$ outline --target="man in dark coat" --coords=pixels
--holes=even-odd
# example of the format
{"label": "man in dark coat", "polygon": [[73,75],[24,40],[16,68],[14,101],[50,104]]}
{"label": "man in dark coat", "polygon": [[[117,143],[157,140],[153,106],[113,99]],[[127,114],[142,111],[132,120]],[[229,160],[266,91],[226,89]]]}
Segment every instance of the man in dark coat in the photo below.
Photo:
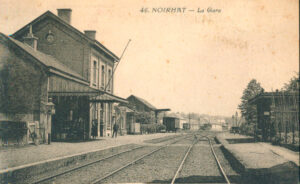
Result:
{"label": "man in dark coat", "polygon": [[116,138],[117,136],[118,128],[119,128],[117,124],[116,122],[113,127],[113,136],[111,136]]}
{"label": "man in dark coat", "polygon": [[92,136],[94,140],[97,136],[97,122],[94,120],[92,123]]}

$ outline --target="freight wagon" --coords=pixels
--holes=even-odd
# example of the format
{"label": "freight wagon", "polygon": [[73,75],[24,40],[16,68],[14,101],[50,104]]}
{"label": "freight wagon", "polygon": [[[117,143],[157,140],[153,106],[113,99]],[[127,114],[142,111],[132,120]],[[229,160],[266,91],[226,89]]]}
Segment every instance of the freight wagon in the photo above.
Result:
{"label": "freight wagon", "polygon": [[190,124],[188,123],[183,123],[183,129],[185,130],[189,130],[190,128]]}
{"label": "freight wagon", "polygon": [[171,117],[164,117],[163,119],[163,123],[166,127],[166,131],[168,132],[173,131],[171,132],[176,132],[180,127],[180,122],[179,118]]}

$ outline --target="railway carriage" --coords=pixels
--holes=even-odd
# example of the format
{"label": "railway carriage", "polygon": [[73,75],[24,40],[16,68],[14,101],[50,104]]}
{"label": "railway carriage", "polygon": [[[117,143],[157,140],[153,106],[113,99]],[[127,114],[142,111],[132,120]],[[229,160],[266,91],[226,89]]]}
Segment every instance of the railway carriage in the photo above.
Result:
{"label": "railway carriage", "polygon": [[163,119],[163,123],[166,127],[166,131],[169,132],[176,132],[179,128],[180,130],[180,122],[179,118],[173,117],[164,117]]}

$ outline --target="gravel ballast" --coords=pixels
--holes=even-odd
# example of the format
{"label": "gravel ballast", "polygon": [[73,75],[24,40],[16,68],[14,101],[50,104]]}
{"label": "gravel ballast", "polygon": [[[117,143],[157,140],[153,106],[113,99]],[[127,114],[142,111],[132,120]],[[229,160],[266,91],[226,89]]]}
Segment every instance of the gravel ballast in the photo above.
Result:
{"label": "gravel ballast", "polygon": [[216,144],[213,138],[214,134],[198,134],[175,138],[175,141],[172,137],[165,137],[165,139],[157,139],[161,144],[150,143],[147,144],[141,143],[144,147],[130,152],[119,155],[75,171],[58,177],[51,181],[45,182],[46,183],[89,183],[102,177],[128,164],[146,154],[158,148],[164,144],[170,143],[173,141],[174,143],[136,162],[108,177],[100,182],[103,183],[169,183],[171,182],[187,151],[190,145],[196,142],[185,162],[179,175],[177,176],[176,183],[226,183],[219,169],[216,161],[212,153],[209,142],[203,135],[209,136],[214,147],[214,149],[224,170],[231,182],[239,183],[239,175],[233,170],[220,149],[221,144]]}
{"label": "gravel ballast", "polygon": [[188,183],[199,182],[207,183],[216,182],[216,183],[220,182],[224,182],[224,180],[220,172],[219,171],[217,164],[213,155],[210,149],[208,141],[200,141],[199,144],[195,144],[186,160],[180,173],[176,180],[176,182],[183,183]]}
{"label": "gravel ballast", "polygon": [[104,183],[133,183],[137,182],[156,183],[161,183],[170,182],[175,174],[177,169],[178,168],[183,157],[189,145],[181,146],[172,145],[157,152],[143,159],[136,164],[123,170],[104,181]]}
{"label": "gravel ballast", "polygon": [[113,171],[145,154],[157,148],[156,146],[146,146],[148,147],[138,149],[132,152],[123,153],[123,154],[108,159],[94,164],[76,171],[67,174],[62,176],[63,177],[58,177],[54,180],[46,182],[44,183],[70,183],[74,184],[78,183],[89,183]]}

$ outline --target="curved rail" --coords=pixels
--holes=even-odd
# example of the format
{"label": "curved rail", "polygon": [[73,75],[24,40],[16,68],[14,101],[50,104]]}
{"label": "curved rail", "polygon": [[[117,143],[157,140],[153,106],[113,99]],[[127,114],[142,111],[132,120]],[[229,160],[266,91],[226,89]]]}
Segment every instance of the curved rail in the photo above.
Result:
{"label": "curved rail", "polygon": [[[173,144],[181,140],[180,138],[179,140],[177,140],[169,144],[162,146],[157,149],[154,150],[149,153],[146,154],[123,166],[102,177],[95,180],[90,183],[90,184],[94,184],[99,183],[105,179],[109,177],[126,168],[132,165],[133,165],[140,160],[158,151],[171,145],[172,144]],[[182,138],[183,139],[186,137]]]}

